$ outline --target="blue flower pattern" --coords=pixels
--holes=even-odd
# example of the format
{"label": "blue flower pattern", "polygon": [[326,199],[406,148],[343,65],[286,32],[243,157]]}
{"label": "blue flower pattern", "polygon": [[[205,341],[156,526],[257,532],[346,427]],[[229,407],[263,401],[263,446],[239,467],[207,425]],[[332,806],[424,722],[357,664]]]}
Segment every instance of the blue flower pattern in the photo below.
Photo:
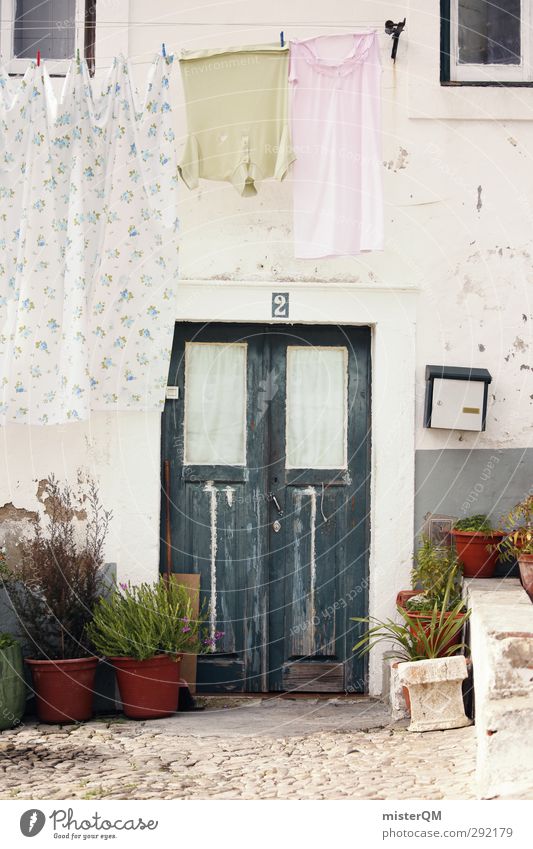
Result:
{"label": "blue flower pattern", "polygon": [[22,80],[12,79],[0,67],[0,247],[0,423],[12,421],[46,425],[88,419],[92,410],[162,410],[172,341],[178,273],[177,166],[171,97],[173,57],[158,57],[151,66],[142,108],[126,60],[116,58],[102,85],[92,84],[85,62],[71,62],[60,101],[55,101],[45,65],[30,67]]}

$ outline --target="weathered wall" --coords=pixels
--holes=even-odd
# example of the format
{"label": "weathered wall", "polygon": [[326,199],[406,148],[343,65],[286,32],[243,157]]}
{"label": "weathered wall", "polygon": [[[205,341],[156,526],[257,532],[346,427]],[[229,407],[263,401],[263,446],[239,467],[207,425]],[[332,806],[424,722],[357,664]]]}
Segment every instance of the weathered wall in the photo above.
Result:
{"label": "weathered wall", "polygon": [[[373,314],[369,304],[374,292],[417,288],[416,376],[406,360],[406,404],[411,405],[411,388],[416,391],[416,427],[412,428],[411,413],[400,422],[391,363],[401,364],[402,348],[390,347],[373,366],[380,369],[380,427],[400,457],[396,464],[385,464],[374,443],[374,470],[378,470],[387,503],[372,525],[375,568],[402,581],[408,577],[410,545],[390,560],[391,528],[401,523],[403,511],[411,528],[412,494],[408,473],[399,491],[395,471],[416,440],[419,480],[439,451],[439,482],[417,493],[417,518],[438,506],[440,512],[457,512],[479,465],[469,450],[497,451],[509,479],[504,498],[518,501],[531,474],[531,453],[520,460],[520,476],[512,476],[513,463],[531,443],[533,399],[531,347],[532,339],[533,167],[533,128],[530,90],[440,89],[438,82],[438,0],[391,2],[383,0],[340,0],[326,9],[320,0],[262,3],[252,0],[214,5],[206,0],[191,4],[161,0],[120,0],[102,5],[98,35],[99,71],[108,66],[110,55],[119,50],[130,51],[139,81],[144,80],[148,62],[164,41],[168,50],[274,40],[282,28],[287,38],[334,32],[337,23],[353,29],[407,16],[407,31],[401,38],[396,66],[390,64],[391,39],[383,34],[383,167],[386,213],[386,251],[335,260],[305,261],[292,258],[291,182],[263,184],[257,197],[241,199],[230,185],[204,183],[197,192],[182,188],[180,211],[182,230],[182,277],[235,284],[223,303],[228,316],[237,314],[254,284],[292,286],[303,307],[293,320],[310,320],[310,284],[335,288],[338,297],[346,296],[348,321],[358,322]],[[121,414],[115,417],[101,414],[89,424],[39,430],[11,426],[2,431],[3,445],[0,473],[0,503],[37,511],[37,482],[51,470],[71,478],[81,464],[101,478],[103,502],[115,512],[107,558],[118,563],[118,574],[136,579],[157,573],[159,544],[159,416]],[[422,430],[425,363],[486,367],[492,372],[487,430],[484,434]],[[457,493],[457,508],[445,481],[454,478],[458,449],[472,465]],[[392,591],[376,586],[375,611],[385,615],[392,611]],[[221,319],[214,300],[207,300],[201,317]],[[182,145],[185,133],[184,110],[177,109],[176,130]],[[486,491],[482,509],[490,509],[499,497],[497,489]],[[338,321],[323,302],[317,321]],[[400,341],[406,316],[399,305],[396,317]],[[125,19],[129,9],[132,26],[128,29],[108,23]],[[395,310],[396,294],[389,292],[389,312]],[[500,455],[508,449],[517,449],[519,454]]]}

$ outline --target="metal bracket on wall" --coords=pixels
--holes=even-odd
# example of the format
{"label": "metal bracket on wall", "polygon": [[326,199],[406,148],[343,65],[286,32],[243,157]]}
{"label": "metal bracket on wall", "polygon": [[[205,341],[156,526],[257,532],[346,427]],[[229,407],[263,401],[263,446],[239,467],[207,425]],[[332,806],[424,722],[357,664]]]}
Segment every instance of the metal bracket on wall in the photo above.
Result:
{"label": "metal bracket on wall", "polygon": [[391,55],[393,62],[395,62],[397,53],[398,43],[400,36],[404,29],[406,24],[406,17],[401,22],[395,23],[391,20],[387,20],[385,23],[385,32],[392,36],[393,43]]}

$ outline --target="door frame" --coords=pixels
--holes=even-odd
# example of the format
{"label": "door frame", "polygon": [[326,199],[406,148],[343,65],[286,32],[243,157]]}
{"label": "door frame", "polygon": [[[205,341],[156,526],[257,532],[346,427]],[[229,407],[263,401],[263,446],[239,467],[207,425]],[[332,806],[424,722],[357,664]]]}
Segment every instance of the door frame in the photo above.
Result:
{"label": "door frame", "polygon": [[[279,323],[304,324],[333,324],[341,326],[370,326],[372,331],[371,360],[371,414],[372,426],[370,504],[369,615],[384,618],[394,615],[396,591],[408,584],[413,552],[415,445],[415,382],[416,310],[418,289],[414,287],[369,287],[351,284],[269,281],[233,281],[184,279],[180,282],[175,321],[202,323],[278,323],[272,317],[272,296],[276,291],[289,293],[290,313],[288,318],[279,318]],[[369,695],[380,695],[382,690],[383,649],[376,647],[369,657]],[[154,563],[155,574],[159,567]]]}

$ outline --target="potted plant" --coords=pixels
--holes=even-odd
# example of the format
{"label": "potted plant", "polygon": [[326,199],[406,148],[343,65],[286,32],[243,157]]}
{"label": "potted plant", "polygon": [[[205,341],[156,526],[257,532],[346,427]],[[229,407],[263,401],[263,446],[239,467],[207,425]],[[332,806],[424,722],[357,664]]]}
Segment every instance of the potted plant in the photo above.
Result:
{"label": "potted plant", "polygon": [[501,532],[502,538],[497,546],[497,552],[503,561],[518,560],[520,575],[522,583],[529,596],[533,601],[533,494],[529,494],[526,498],[513,507],[507,516],[503,519]]}
{"label": "potted plant", "polygon": [[465,648],[460,636],[463,625],[470,615],[470,611],[462,611],[463,603],[460,599],[451,611],[452,616],[446,616],[449,599],[446,592],[441,608],[435,603],[428,623],[423,622],[401,607],[396,607],[403,622],[397,623],[390,619],[382,621],[373,617],[357,618],[353,620],[370,626],[353,648],[361,657],[379,643],[385,642],[392,646],[391,655],[398,657],[400,679],[408,690],[411,715],[410,731],[422,731],[461,727],[470,723],[464,712],[461,685],[467,674],[465,655],[454,655],[458,651]]}
{"label": "potted plant", "polygon": [[76,722],[88,719],[92,714],[94,678],[98,659],[94,654],[87,633],[87,627],[102,590],[102,572],[104,545],[111,515],[101,507],[96,484],[90,479],[85,487],[82,483],[76,497],[68,485],[62,485],[51,475],[45,485],[45,510],[48,516],[45,528],[37,521],[32,538],[20,542],[17,560],[5,563],[2,572],[3,584],[30,647],[30,656],[25,660],[31,670],[38,717],[43,722]]}
{"label": "potted plant", "polygon": [[194,619],[190,594],[187,588],[161,577],[156,583],[135,585],[123,584],[116,586],[107,598],[101,598],[96,607],[88,632],[96,648],[115,668],[124,713],[130,718],[145,719],[167,716],[176,712],[179,698],[180,664],[183,653],[196,653],[212,650],[222,633],[217,632],[211,637],[207,636],[203,614]]}
{"label": "potted plant", "polygon": [[423,601],[423,608],[431,610],[435,600],[442,599],[450,572],[455,571],[456,575],[455,583],[459,594],[461,589],[461,568],[454,551],[448,546],[441,546],[434,544],[428,536],[422,536],[420,545],[413,558],[413,566],[411,572],[411,582],[413,589],[398,591],[396,604],[405,609],[418,609]]}
{"label": "potted plant", "polygon": [[453,526],[452,533],[458,558],[463,565],[464,577],[471,578],[488,578],[493,577],[498,559],[497,544],[503,536],[501,532],[493,529],[487,515],[478,514],[471,517],[459,520]]}
{"label": "potted plant", "polygon": [[26,697],[26,688],[24,676],[22,650],[20,645],[10,634],[0,633],[0,730],[11,728],[19,724],[24,712]]}
{"label": "potted plant", "polygon": [[[463,604],[457,605],[461,598],[462,586],[462,570],[454,551],[449,547],[436,546],[428,537],[422,537],[421,544],[415,555],[411,576],[413,588],[402,603],[397,599],[398,606],[410,613],[411,619],[416,619],[427,628],[431,619],[433,609],[436,604],[438,611],[443,610],[445,618],[453,616],[460,620],[464,620]],[[443,646],[443,653],[450,646]]]}

